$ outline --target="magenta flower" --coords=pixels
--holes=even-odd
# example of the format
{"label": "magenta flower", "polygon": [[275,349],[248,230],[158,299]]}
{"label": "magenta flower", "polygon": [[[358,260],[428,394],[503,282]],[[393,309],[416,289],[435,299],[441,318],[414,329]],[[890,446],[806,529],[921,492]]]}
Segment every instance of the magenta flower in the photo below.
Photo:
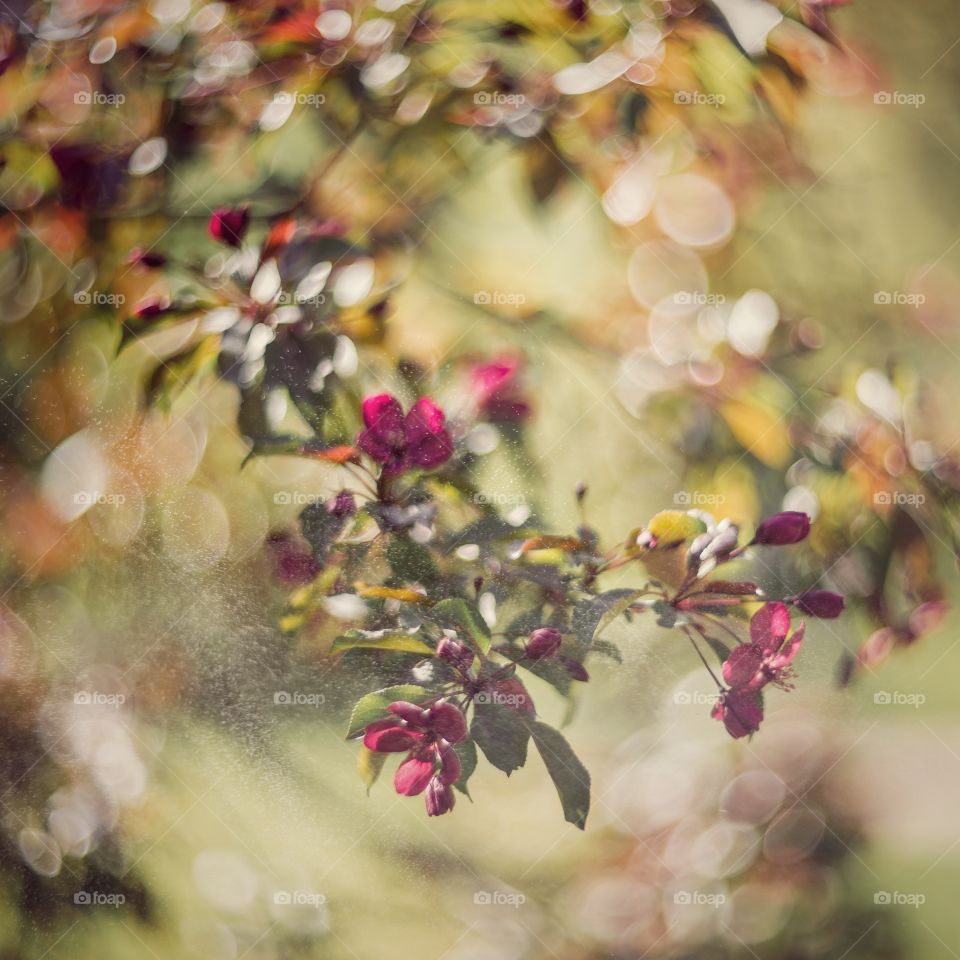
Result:
{"label": "magenta flower", "polygon": [[750,626],[751,642],[742,644],[731,652],[723,666],[723,676],[732,689],[759,690],[769,682],[788,690],[792,662],[798,651],[804,636],[805,624],[800,623],[790,636],[791,620],[788,608],[782,602],[766,603],[752,618]]}
{"label": "magenta flower", "polygon": [[503,356],[489,362],[477,364],[470,371],[471,384],[479,415],[493,423],[520,424],[530,415],[530,405],[523,395],[518,381],[521,365],[519,358],[512,356]]}
{"label": "magenta flower", "polygon": [[732,737],[739,738],[756,732],[763,718],[763,710],[759,695],[764,686],[770,683],[787,690],[791,688],[792,663],[803,641],[805,626],[802,622],[791,632],[790,610],[782,603],[773,602],[763,605],[752,618],[750,625],[751,640],[735,648],[723,664],[723,676],[729,687],[721,695],[711,714],[712,718],[721,720]]}
{"label": "magenta flower", "polygon": [[366,429],[358,435],[357,446],[374,460],[382,464],[384,473],[392,476],[414,468],[430,469],[445,463],[453,454],[453,443],[445,425],[444,413],[430,398],[424,397],[418,400],[405,416],[398,399],[388,394],[379,394],[364,398],[362,412]]}
{"label": "magenta flower", "polygon": [[455,705],[441,702],[425,707],[399,700],[387,708],[395,717],[371,723],[365,730],[364,745],[372,751],[381,753],[408,752],[408,756],[399,766],[394,777],[394,787],[399,795],[414,796],[427,791],[426,801],[428,814],[435,817],[453,808],[454,798],[450,787],[460,779],[462,765],[452,745],[465,739],[467,732],[464,715]]}
{"label": "magenta flower", "polygon": [[226,245],[236,248],[241,246],[249,224],[249,212],[247,208],[218,208],[211,216],[208,222],[208,231],[213,239]]}
{"label": "magenta flower", "polygon": [[801,541],[806,538],[810,531],[810,518],[806,513],[795,511],[785,511],[763,520],[758,527],[752,543],[763,545],[790,545]]}
{"label": "magenta flower", "polygon": [[811,590],[789,598],[789,602],[806,614],[820,618],[835,618],[840,616],[844,609],[845,601],[842,595],[826,590]]}
{"label": "magenta flower", "polygon": [[753,734],[758,730],[763,718],[763,710],[756,692],[734,689],[723,692],[711,713],[712,718],[721,720],[730,735],[736,739]]}
{"label": "magenta flower", "polygon": [[554,656],[560,648],[562,641],[562,635],[557,629],[549,627],[542,627],[531,632],[525,646],[525,654],[528,659],[537,660],[548,658]]}

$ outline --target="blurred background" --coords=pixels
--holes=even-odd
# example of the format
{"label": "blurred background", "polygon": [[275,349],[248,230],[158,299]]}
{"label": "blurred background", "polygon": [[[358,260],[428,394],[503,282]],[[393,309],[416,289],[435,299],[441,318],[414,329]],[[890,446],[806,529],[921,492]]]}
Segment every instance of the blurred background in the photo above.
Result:
{"label": "blurred background", "polygon": [[[176,354],[178,327],[118,350],[112,325],[91,320],[69,329],[52,366],[7,408],[38,446],[35,484],[4,467],[5,605],[0,629],[3,855],[9,880],[0,891],[0,956],[14,958],[363,958],[395,955],[436,960],[680,957],[957,957],[960,921],[952,899],[960,879],[960,840],[953,802],[960,789],[956,619],[839,690],[836,663],[863,640],[858,616],[812,623],[797,667],[802,683],[789,697],[774,693],[763,731],[749,743],[724,740],[709,715],[710,686],[675,638],[642,621],[610,627],[626,666],[595,662],[565,733],[593,775],[593,813],[584,834],[561,822],[551,785],[535,763],[510,777],[483,766],[453,816],[433,820],[381,783],[368,793],[355,773],[356,745],[342,740],[348,708],[363,687],[318,641],[283,629],[289,594],[265,541],[294,526],[305,497],[331,489],[333,467],[286,455],[247,459],[236,385],[212,379],[193,381],[164,408],[142,409],[137,385],[156,357]],[[676,271],[708,269],[710,295],[733,304],[750,291],[769,293],[785,323],[810,321],[819,349],[782,357],[801,398],[879,386],[864,371],[906,372],[924,387],[926,434],[949,450],[956,442],[960,233],[960,115],[955,111],[960,15],[952,2],[873,0],[838,9],[834,24],[855,66],[823,71],[799,103],[792,128],[719,140],[708,164],[737,206],[716,199],[697,167],[653,185],[659,232],[690,235],[703,254],[685,261],[682,247],[649,247],[660,233],[621,213],[649,183],[602,195],[573,178],[545,205],[530,200],[528,160],[495,141],[471,143],[468,170],[405,262],[406,279],[393,295],[385,351],[439,371],[435,393],[448,410],[464,404],[462,378],[441,375],[453,357],[523,352],[533,409],[522,454],[502,443],[482,464],[484,487],[503,496],[530,497],[560,531],[578,523],[572,489],[586,481],[589,519],[612,538],[677,502],[677,490],[709,491],[737,519],[781,506],[782,492],[764,473],[790,466],[789,440],[753,420],[735,429],[744,449],[700,466],[685,425],[650,399],[676,384],[649,364],[692,356],[673,318],[664,334],[649,318],[664,257]],[[293,176],[315,162],[313,134],[291,124],[260,157],[231,170],[229,144],[185,169],[172,205],[187,209],[242,198],[264,170]],[[13,315],[4,330],[5,378],[43,354],[43,331],[26,333]],[[344,163],[326,185],[332,209],[361,202],[356,169]],[[166,241],[171,248],[202,249],[205,218],[187,216]],[[566,707],[547,685],[530,690],[546,720],[560,724]],[[453,157],[440,150],[420,167],[442,178]],[[951,549],[935,536],[936,562],[950,569]],[[77,489],[97,490],[95,502],[75,511]],[[665,171],[692,145],[673,140]],[[104,228],[121,237],[136,232],[121,220]]]}

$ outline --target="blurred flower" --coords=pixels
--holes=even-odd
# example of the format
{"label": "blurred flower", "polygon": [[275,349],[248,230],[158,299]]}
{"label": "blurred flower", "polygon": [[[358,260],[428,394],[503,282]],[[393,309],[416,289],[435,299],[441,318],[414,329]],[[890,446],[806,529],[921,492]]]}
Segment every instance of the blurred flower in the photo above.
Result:
{"label": "blurred flower", "polygon": [[801,541],[808,536],[810,529],[810,518],[806,513],[795,511],[785,511],[763,520],[758,527],[752,543],[763,545],[790,545]]}
{"label": "blurred flower", "polygon": [[562,642],[562,634],[554,628],[545,627],[534,630],[528,637],[525,648],[526,658],[534,660],[538,660],[552,657],[559,649]]}
{"label": "blurred flower", "polygon": [[240,247],[249,225],[249,212],[247,208],[218,208],[212,215],[208,223],[208,231],[214,239],[229,246],[236,248]]}
{"label": "blurred flower", "polygon": [[811,590],[789,598],[789,602],[805,613],[820,618],[837,618],[844,611],[845,601],[842,595],[826,590]]}
{"label": "blurred flower", "polygon": [[405,416],[399,401],[388,393],[367,397],[363,402],[363,417],[366,429],[358,435],[357,446],[382,465],[386,475],[398,474],[417,467],[428,469],[441,465],[453,455],[453,444],[445,425],[445,418],[441,409],[428,397],[420,398]]}
{"label": "blurred flower", "polygon": [[491,422],[505,424],[519,424],[527,419],[531,411],[530,404],[523,395],[519,379],[521,360],[512,356],[503,356],[488,362],[476,364],[470,371],[471,384],[478,412],[478,416]]}

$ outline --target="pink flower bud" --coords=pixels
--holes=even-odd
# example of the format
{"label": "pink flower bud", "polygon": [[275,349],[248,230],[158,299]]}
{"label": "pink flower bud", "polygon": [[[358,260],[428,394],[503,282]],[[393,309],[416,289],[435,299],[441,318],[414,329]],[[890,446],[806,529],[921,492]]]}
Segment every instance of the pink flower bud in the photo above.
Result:
{"label": "pink flower bud", "polygon": [[770,545],[790,545],[801,541],[806,538],[810,530],[810,518],[806,513],[795,511],[785,511],[763,520],[758,527],[753,540],[753,544]]}
{"label": "pink flower bud", "polygon": [[825,590],[810,590],[791,598],[793,605],[803,612],[818,618],[836,618],[843,612],[845,603],[843,595]]}
{"label": "pink flower bud", "polygon": [[208,231],[215,240],[229,246],[236,248],[240,247],[247,230],[249,222],[249,211],[245,208],[219,208],[213,213],[208,222]]}
{"label": "pink flower bud", "polygon": [[531,632],[526,643],[525,652],[527,659],[538,660],[554,656],[560,648],[562,641],[562,635],[557,629],[549,627],[542,627]]}
{"label": "pink flower bud", "polygon": [[439,816],[449,812],[453,809],[455,802],[455,795],[451,786],[442,782],[438,777],[434,777],[430,781],[426,789],[425,799],[427,816]]}
{"label": "pink flower bud", "polygon": [[457,669],[464,672],[470,669],[475,658],[475,654],[469,647],[457,640],[445,636],[440,639],[437,646],[436,653],[437,657]]}

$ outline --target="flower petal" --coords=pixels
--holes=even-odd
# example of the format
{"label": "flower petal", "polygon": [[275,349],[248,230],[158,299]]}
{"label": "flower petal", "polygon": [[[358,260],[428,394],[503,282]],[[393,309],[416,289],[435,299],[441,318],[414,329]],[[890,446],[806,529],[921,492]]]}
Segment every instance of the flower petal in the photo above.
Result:
{"label": "flower petal", "polygon": [[768,664],[773,671],[780,671],[789,666],[798,652],[803,640],[805,632],[805,622],[800,622],[790,637],[783,645],[780,650],[769,659]]}
{"label": "flower petal", "polygon": [[711,716],[722,721],[731,737],[738,739],[751,734],[757,731],[763,719],[763,710],[755,694],[728,690],[711,711]]}
{"label": "flower petal", "polygon": [[401,752],[409,750],[419,742],[421,736],[412,731],[399,725],[393,720],[388,719],[370,724],[366,729],[364,737],[364,745],[370,750],[377,752]]}
{"label": "flower petal", "polygon": [[732,687],[744,687],[753,683],[761,673],[764,657],[763,651],[757,645],[744,643],[732,651],[723,665],[722,671],[725,681]]}
{"label": "flower petal", "polygon": [[781,602],[772,602],[764,605],[753,615],[750,625],[751,641],[757,645],[768,655],[777,652],[790,631],[791,622],[789,609]]}
{"label": "flower petal", "polygon": [[406,796],[418,795],[424,791],[434,774],[435,765],[432,757],[428,759],[411,756],[398,767],[394,779],[394,786],[397,793]]}

